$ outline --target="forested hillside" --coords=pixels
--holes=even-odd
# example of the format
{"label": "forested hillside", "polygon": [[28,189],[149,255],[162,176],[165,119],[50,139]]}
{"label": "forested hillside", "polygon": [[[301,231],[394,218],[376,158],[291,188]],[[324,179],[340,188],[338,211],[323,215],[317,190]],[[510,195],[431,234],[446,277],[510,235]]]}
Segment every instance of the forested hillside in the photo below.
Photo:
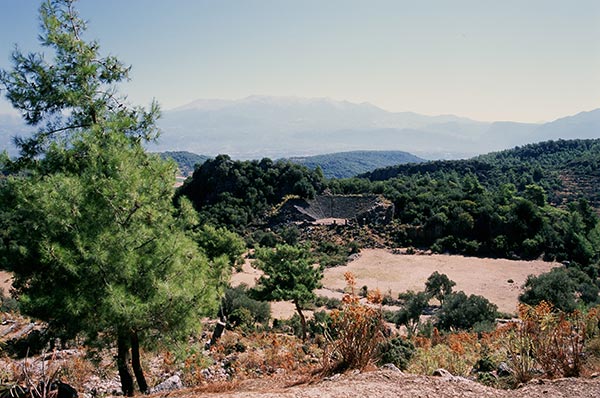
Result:
{"label": "forested hillside", "polygon": [[598,195],[595,188],[600,182],[597,166],[600,158],[600,140],[549,141],[461,161],[441,161],[412,165],[402,165],[374,171],[359,178],[329,181],[329,189],[335,193],[381,193],[395,204],[395,220],[401,227],[395,237],[399,245],[413,244],[430,247],[435,251],[445,251],[490,256],[532,258],[543,256],[547,259],[567,260],[586,265],[597,262],[600,237],[598,226]]}
{"label": "forested hillside", "polygon": [[407,152],[399,151],[352,151],[348,152],[344,152],[302,157],[293,157],[288,159],[293,162],[304,165],[310,169],[314,169],[319,166],[326,178],[348,178],[380,168],[395,165],[407,163],[417,163],[424,162],[424,159],[418,157]]}
{"label": "forested hillside", "polygon": [[600,186],[600,140],[559,140],[527,145],[509,150],[482,155],[468,160],[438,161],[417,164],[395,165],[358,176],[373,181],[382,181],[397,177],[411,177],[428,175],[432,178],[444,178],[451,174],[463,175],[471,174],[477,178],[481,184],[488,188],[510,183],[515,185],[518,191],[523,191],[528,184],[536,183],[545,189],[550,203],[557,205],[562,205],[577,198],[586,198],[596,209],[600,209],[600,193],[594,188]]}
{"label": "forested hillside", "polygon": [[287,194],[308,198],[327,189],[331,194],[381,194],[395,205],[394,223],[384,232],[390,245],[427,247],[439,252],[448,252],[475,255],[530,259],[542,256],[549,260],[569,260],[585,266],[596,263],[599,257],[600,233],[598,226],[598,194],[595,187],[599,186],[598,164],[600,157],[600,140],[549,141],[461,161],[442,161],[402,165],[374,171],[359,178],[324,180],[319,170],[310,171],[303,166],[266,159],[259,161],[232,161],[228,156],[220,156],[203,164],[179,191],[179,195],[187,196],[194,204],[203,220],[242,231],[249,224],[259,225]]}
{"label": "forested hillside", "polygon": [[178,195],[187,197],[191,200],[203,221],[220,226],[226,226],[238,230],[261,220],[267,211],[280,202],[287,195],[295,195],[305,198],[311,198],[323,189],[324,182],[322,174],[317,171],[310,171],[306,167],[288,162],[280,161],[275,162],[269,159],[263,159],[259,161],[235,161],[226,155],[220,155],[215,158],[208,160],[195,170],[192,177],[188,179],[178,191]]}
{"label": "forested hillside", "polygon": [[166,152],[161,152],[160,155],[162,159],[173,159],[177,164],[180,171],[182,175],[187,176],[192,174],[196,166],[202,164],[210,157],[185,151],[168,151]]}

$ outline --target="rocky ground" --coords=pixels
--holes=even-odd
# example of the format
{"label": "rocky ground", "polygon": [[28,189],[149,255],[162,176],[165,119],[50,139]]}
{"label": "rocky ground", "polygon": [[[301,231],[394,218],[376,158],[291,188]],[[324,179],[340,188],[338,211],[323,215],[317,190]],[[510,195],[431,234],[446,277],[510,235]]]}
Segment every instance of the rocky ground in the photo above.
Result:
{"label": "rocky ground", "polygon": [[516,390],[500,390],[465,379],[451,376],[443,377],[409,375],[396,370],[381,369],[376,371],[335,376],[323,380],[303,383],[295,385],[289,381],[249,381],[235,386],[234,390],[229,391],[207,392],[203,390],[185,390],[169,393],[168,396],[179,398],[203,397],[246,398],[333,398],[352,397],[387,398],[392,397],[405,398],[452,398],[456,397],[491,398],[509,397],[514,398],[568,397],[595,398],[600,397],[600,379],[580,379],[534,380]]}

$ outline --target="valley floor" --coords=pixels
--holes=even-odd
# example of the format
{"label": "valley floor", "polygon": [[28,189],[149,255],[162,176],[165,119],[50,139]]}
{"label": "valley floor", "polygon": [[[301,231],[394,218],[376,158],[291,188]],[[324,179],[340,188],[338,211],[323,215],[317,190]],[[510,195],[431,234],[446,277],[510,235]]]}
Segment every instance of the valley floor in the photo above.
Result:
{"label": "valley floor", "polygon": [[[526,280],[529,275],[538,275],[549,271],[560,264],[541,261],[520,261],[459,256],[455,255],[395,254],[385,249],[363,249],[358,258],[347,265],[326,269],[324,273],[323,286],[317,293],[324,296],[341,298],[345,284],[344,273],[351,272],[355,275],[358,287],[366,286],[370,289],[378,289],[384,294],[390,292],[395,299],[401,293],[409,290],[418,291],[424,290],[425,282],[434,271],[444,274],[457,283],[453,291],[463,291],[467,294],[481,295],[497,305],[500,312],[513,314],[517,312],[518,297]],[[247,262],[242,272],[234,274],[232,278],[232,285],[243,283],[251,286],[261,274]],[[272,303],[272,317],[283,319],[291,317],[296,311],[291,303]]]}

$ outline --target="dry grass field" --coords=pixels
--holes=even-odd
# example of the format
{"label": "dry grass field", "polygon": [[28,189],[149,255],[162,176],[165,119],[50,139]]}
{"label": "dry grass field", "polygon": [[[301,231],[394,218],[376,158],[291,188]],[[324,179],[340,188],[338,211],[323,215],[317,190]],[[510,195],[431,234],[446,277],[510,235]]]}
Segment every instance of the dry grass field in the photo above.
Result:
{"label": "dry grass field", "polygon": [[[499,311],[507,313],[515,313],[521,288],[529,275],[538,275],[549,271],[560,264],[540,261],[517,261],[502,259],[487,259],[449,255],[419,255],[395,254],[383,249],[366,249],[361,252],[360,257],[346,266],[325,269],[323,283],[324,289],[319,290],[317,294],[336,297],[342,297],[339,291],[345,287],[344,273],[350,271],[355,275],[358,287],[366,286],[370,289],[378,289],[383,293],[390,292],[395,297],[400,293],[408,290],[419,291],[424,289],[425,280],[435,271],[445,274],[452,280],[456,282],[455,291],[463,291],[467,294],[482,295],[498,306]],[[247,283],[250,287],[261,274],[247,262],[244,266],[242,272],[233,275],[231,284]],[[294,307],[288,303],[273,303],[272,308],[274,317],[285,318],[294,314]]]}

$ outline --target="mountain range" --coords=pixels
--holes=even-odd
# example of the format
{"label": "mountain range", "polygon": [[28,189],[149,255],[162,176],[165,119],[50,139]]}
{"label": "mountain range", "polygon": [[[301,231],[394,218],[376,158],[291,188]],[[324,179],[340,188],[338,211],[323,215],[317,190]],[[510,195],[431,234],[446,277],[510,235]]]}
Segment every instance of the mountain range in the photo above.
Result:
{"label": "mountain range", "polygon": [[[369,103],[354,103],[323,98],[250,96],[239,100],[201,99],[175,109],[164,111],[159,123],[163,133],[158,142],[149,146],[151,151],[175,151],[184,150],[211,156],[222,153],[229,154],[232,158],[247,159],[293,157],[359,150],[396,150],[409,152],[423,158],[434,159],[462,158],[521,145],[553,139],[600,138],[600,108],[540,124],[504,121],[484,122],[452,115],[428,116],[410,112],[389,112]],[[0,148],[11,148],[11,136],[27,130],[15,117],[0,115]]]}

